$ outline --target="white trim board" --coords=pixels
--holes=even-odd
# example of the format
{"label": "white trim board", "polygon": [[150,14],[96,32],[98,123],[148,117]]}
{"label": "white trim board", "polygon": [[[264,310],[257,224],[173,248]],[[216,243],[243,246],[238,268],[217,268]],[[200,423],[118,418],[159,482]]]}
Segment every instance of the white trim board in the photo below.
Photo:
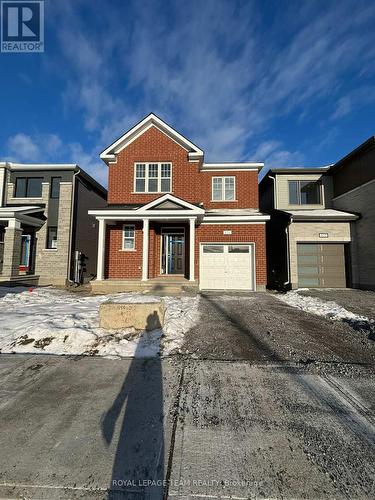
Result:
{"label": "white trim board", "polygon": [[264,163],[255,163],[251,162],[241,163],[232,162],[230,163],[203,163],[203,164],[200,170],[203,172],[218,171],[256,171],[258,172],[264,167]]}
{"label": "white trim board", "polygon": [[223,219],[223,220],[208,222],[209,221],[204,221],[200,224],[203,225],[235,225],[265,225],[266,223],[267,222],[261,221],[252,221],[254,222],[238,220],[240,221],[231,221],[229,222]]}

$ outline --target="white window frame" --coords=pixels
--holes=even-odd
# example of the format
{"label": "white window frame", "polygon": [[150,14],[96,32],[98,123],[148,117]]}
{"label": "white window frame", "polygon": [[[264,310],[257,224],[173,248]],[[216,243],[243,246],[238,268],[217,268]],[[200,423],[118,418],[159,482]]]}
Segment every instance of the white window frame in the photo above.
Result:
{"label": "white window frame", "polygon": [[[134,184],[133,189],[134,187],[133,193],[138,194],[146,194],[167,193],[172,193],[172,182],[173,178],[172,173],[172,162],[143,162],[139,161],[134,163]],[[148,191],[149,171],[149,165],[157,165],[158,167],[157,187],[157,191]],[[145,191],[137,191],[136,187],[136,183],[137,177],[136,178],[137,165],[145,165]],[[161,175],[161,171],[162,165],[170,165],[170,177],[163,177],[163,179],[170,179],[170,190],[166,191],[161,191],[161,182],[162,178]]]}
{"label": "white window frame", "polygon": [[[236,176],[214,176],[213,175],[212,180],[211,201],[214,202],[236,202]],[[230,178],[234,180],[234,198],[229,200],[225,199],[225,179],[228,179],[226,178]],[[215,200],[214,197],[214,179],[222,179],[222,196],[220,200]]]}
{"label": "white window frame", "polygon": [[[135,225],[133,224],[125,224],[123,225],[122,234],[122,250],[125,251],[134,251],[136,250],[135,241],[135,234],[136,236]],[[133,232],[133,237],[126,237],[125,234],[125,229],[128,228],[132,228]],[[125,245],[125,239],[129,240],[133,240],[133,248],[126,248]]]}

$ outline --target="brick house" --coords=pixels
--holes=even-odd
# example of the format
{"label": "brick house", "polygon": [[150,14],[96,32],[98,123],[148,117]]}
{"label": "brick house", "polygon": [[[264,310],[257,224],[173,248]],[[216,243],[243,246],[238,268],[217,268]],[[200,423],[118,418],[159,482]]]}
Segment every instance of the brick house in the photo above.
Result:
{"label": "brick house", "polygon": [[87,215],[88,208],[106,206],[107,191],[76,164],[24,164],[9,162],[0,162],[0,284],[51,285],[64,286],[71,281],[88,281],[96,275],[97,260],[97,242],[98,232],[95,221]]}
{"label": "brick house", "polygon": [[191,286],[202,289],[227,289],[260,290],[266,287],[266,263],[265,224],[270,217],[259,212],[258,173],[263,163],[205,163],[203,151],[155,115],[151,113],[106,149],[101,155],[108,168],[108,204],[104,209],[88,211],[99,221],[99,233],[97,279],[92,283],[93,291],[106,290],[116,291],[149,288],[160,288],[171,282],[180,286]]}

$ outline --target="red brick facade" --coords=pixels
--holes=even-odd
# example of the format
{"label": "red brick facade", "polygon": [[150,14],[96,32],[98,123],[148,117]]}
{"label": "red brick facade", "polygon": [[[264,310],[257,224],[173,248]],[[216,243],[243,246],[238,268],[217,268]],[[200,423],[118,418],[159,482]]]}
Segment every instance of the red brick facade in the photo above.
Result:
{"label": "red brick facade", "polygon": [[[258,209],[258,174],[256,170],[241,171],[237,170],[211,172],[201,171],[202,161],[189,161],[187,150],[182,147],[156,127],[151,127],[118,153],[116,162],[109,165],[109,180],[108,201],[109,205],[128,204],[146,204],[164,195],[159,193],[147,194],[134,193],[134,164],[140,162],[170,162],[172,166],[172,195],[195,205],[203,202],[204,209]],[[195,279],[199,280],[199,260],[201,243],[252,243],[255,251],[256,281],[258,287],[266,286],[265,222],[223,224],[207,223],[207,218],[201,217],[195,229]],[[106,230],[105,279],[142,279],[142,251],[143,239],[142,220],[128,223],[135,224],[135,250],[127,251],[122,249],[122,231],[124,222],[108,225]],[[172,224],[150,221],[149,239],[148,278],[159,278],[161,274],[162,229]],[[212,202],[212,176],[236,176],[236,200],[232,202]],[[184,220],[171,225],[185,228],[185,277],[189,278],[189,242],[190,234],[188,220]],[[223,233],[231,230],[231,234]]]}
{"label": "red brick facade", "polygon": [[[118,154],[116,164],[109,165],[108,204],[137,203],[147,203],[159,197],[161,193],[145,194],[134,194],[134,164],[138,162],[172,162],[172,194],[191,203],[203,202],[206,208],[258,208],[258,171],[236,171],[228,173],[208,172],[199,172],[200,162],[189,162],[187,151],[156,128],[152,127],[130,144]],[[212,176],[229,175],[236,177],[236,202],[212,202]]]}
{"label": "red brick facade", "polygon": [[[230,224],[226,225],[218,224],[204,224],[196,227],[195,254],[195,277],[199,280],[199,255],[201,243],[254,243],[256,267],[256,281],[258,285],[266,285],[266,281],[265,224]],[[141,279],[142,273],[142,223],[138,222],[136,228],[135,251],[122,251],[122,224],[107,227],[106,278],[113,279]],[[156,278],[161,276],[161,231],[163,227],[167,228],[169,224],[151,223],[149,238],[149,278]],[[185,247],[186,251],[185,268],[185,275],[189,276],[189,261],[188,257],[189,241],[189,226],[179,223],[178,227],[185,227]],[[232,235],[225,235],[224,230],[232,230]]]}

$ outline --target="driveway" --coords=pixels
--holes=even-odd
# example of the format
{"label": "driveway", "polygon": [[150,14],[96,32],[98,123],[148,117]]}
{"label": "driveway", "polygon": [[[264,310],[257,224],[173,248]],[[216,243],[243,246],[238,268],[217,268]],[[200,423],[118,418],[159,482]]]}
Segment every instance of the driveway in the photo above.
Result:
{"label": "driveway", "polygon": [[324,371],[313,365],[296,367],[285,363],[258,365],[243,361],[196,360],[192,359],[108,360],[102,358],[8,355],[0,355],[0,498],[62,499],[83,498],[136,500],[168,498],[172,499],[323,498],[374,498],[374,413],[375,375],[371,369],[357,366],[342,375],[333,364]]}
{"label": "driveway", "polygon": [[243,359],[258,363],[281,362],[328,362],[351,363],[375,363],[375,342],[370,340],[365,334],[352,328],[346,323],[332,321],[297,309],[282,302],[271,293],[254,293],[249,295],[232,295],[202,294],[199,307],[201,320],[185,335],[185,351],[195,357],[206,359],[236,360]]}

